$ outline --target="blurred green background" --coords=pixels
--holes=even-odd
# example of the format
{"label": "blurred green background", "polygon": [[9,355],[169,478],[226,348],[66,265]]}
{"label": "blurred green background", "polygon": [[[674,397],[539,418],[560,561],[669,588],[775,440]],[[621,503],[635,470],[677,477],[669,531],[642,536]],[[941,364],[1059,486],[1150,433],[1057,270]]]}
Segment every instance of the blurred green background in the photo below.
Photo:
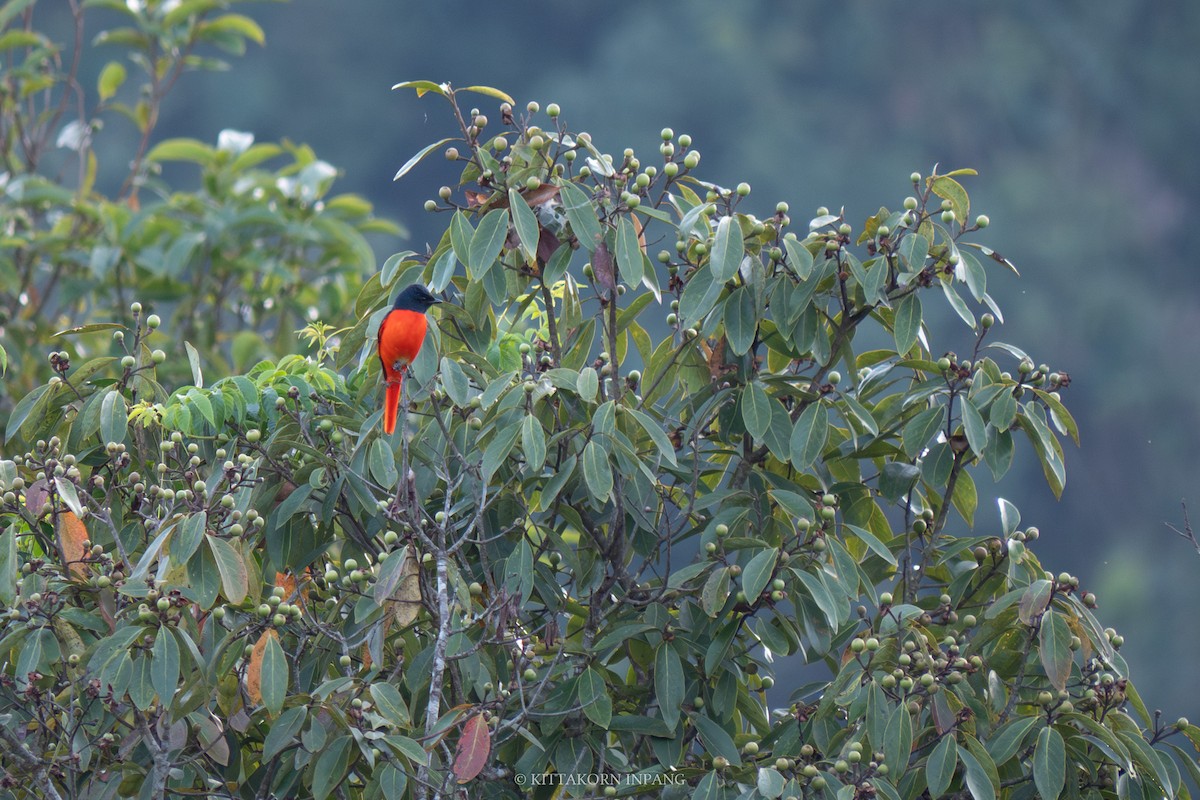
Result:
{"label": "blurred green background", "polygon": [[[224,127],[301,141],[345,171],[338,190],[360,192],[411,232],[410,240],[376,241],[380,258],[402,248],[423,249],[445,221],[423,213],[421,204],[452,178],[440,159],[430,159],[397,185],[390,181],[397,168],[422,146],[454,131],[445,104],[389,90],[394,82],[417,78],[496,86],[524,101],[559,102],[570,126],[589,130],[608,153],[632,146],[650,164],[662,126],[692,134],[713,180],[752,183],[751,210],[764,216],[785,199],[799,227],[818,206],[843,207],[856,228],[883,203],[895,209],[910,191],[909,172],[974,166],[981,176],[966,179],[975,211],[991,215],[986,241],[1021,269],[1019,281],[995,269],[990,290],[1007,315],[999,335],[1073,378],[1064,398],[1081,425],[1083,447],[1068,451],[1068,486],[1056,502],[1025,451],[1003,491],[1044,534],[1036,549],[1048,569],[1070,571],[1100,597],[1102,619],[1126,636],[1125,654],[1150,706],[1200,717],[1200,698],[1183,678],[1200,659],[1200,642],[1191,612],[1200,600],[1200,555],[1163,525],[1182,522],[1180,499],[1191,499],[1199,523],[1197,404],[1200,228],[1192,223],[1200,209],[1200,60],[1193,42],[1200,31],[1200,4],[1181,0],[952,3],[718,1],[495,3],[295,0],[246,8],[266,29],[267,47],[250,51],[228,74],[187,74],[166,106],[159,138],[184,134],[213,142]],[[998,530],[998,515],[980,505],[979,532]],[[479,107],[498,121],[494,100],[480,96]]]}

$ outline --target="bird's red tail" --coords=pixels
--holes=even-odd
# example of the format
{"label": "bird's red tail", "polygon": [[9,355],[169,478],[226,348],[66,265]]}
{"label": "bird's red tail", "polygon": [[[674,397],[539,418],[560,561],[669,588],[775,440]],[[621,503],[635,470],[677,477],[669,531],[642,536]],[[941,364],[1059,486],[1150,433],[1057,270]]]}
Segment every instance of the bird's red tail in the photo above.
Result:
{"label": "bird's red tail", "polygon": [[383,415],[384,432],[389,435],[393,433],[395,429],[399,410],[403,375],[399,374],[394,380],[388,381],[385,388],[385,399]]}

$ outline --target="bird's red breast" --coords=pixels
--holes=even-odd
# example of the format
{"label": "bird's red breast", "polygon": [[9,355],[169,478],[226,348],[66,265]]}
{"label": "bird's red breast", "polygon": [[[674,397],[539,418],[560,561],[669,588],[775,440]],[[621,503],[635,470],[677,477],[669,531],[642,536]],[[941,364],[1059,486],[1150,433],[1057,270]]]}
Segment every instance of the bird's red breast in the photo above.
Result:
{"label": "bird's red breast", "polygon": [[405,368],[417,357],[425,337],[427,329],[427,319],[424,313],[408,310],[394,309],[387,314],[380,326],[378,337],[378,350],[385,378],[390,381],[401,377]]}

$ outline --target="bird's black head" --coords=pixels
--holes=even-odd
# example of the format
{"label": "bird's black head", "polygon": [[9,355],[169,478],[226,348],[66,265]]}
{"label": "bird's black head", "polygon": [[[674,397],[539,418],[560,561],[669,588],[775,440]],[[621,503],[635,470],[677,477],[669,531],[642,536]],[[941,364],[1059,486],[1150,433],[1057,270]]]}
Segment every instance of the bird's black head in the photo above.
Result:
{"label": "bird's black head", "polygon": [[394,310],[406,310],[424,313],[433,305],[441,302],[425,287],[419,284],[413,284],[406,287],[397,297],[394,304]]}

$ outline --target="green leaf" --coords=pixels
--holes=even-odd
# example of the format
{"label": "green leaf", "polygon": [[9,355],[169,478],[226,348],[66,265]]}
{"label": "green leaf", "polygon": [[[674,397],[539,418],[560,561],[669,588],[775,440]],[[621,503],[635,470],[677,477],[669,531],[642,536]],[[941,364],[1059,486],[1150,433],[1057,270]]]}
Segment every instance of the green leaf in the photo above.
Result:
{"label": "green leaf", "polygon": [[389,683],[377,683],[371,684],[369,691],[378,711],[391,723],[400,727],[408,727],[411,723],[411,716],[404,700],[397,688]]}
{"label": "green leaf", "polygon": [[541,424],[534,415],[527,415],[522,424],[522,448],[525,458],[526,466],[530,473],[536,475],[540,474],[545,463],[546,455],[546,436]]}
{"label": "green leaf", "polygon": [[883,750],[889,770],[897,774],[902,774],[909,762],[913,741],[912,721],[906,703],[901,702],[892,709],[885,726]]}
{"label": "green leaf", "polygon": [[401,82],[393,85],[392,90],[411,88],[415,90],[419,98],[430,92],[443,96],[447,96],[448,86],[425,80],[417,80]]}
{"label": "green leaf", "polygon": [[124,442],[127,430],[127,410],[125,400],[121,392],[114,388],[108,391],[103,398],[101,406],[100,429],[102,440],[105,444],[112,442],[120,444]]}
{"label": "green leaf", "polygon": [[1060,691],[1065,689],[1070,674],[1073,654],[1070,648],[1071,631],[1066,621],[1061,614],[1049,609],[1042,617],[1039,633],[1039,653],[1042,664],[1052,685]]}
{"label": "green leaf", "polygon": [[114,61],[108,63],[102,70],[98,79],[98,91],[101,102],[112,98],[127,78],[127,71],[124,65],[119,62]]}
{"label": "green leaf", "polygon": [[757,328],[757,318],[755,313],[753,293],[749,287],[741,286],[734,290],[726,300],[724,306],[724,320],[728,339],[733,353],[739,356],[744,355],[753,344]]}
{"label": "green leaf", "polygon": [[786,785],[786,781],[783,775],[773,767],[759,767],[756,786],[759,795],[770,800],[781,797]]}
{"label": "green leaf", "polygon": [[448,397],[458,408],[466,407],[470,402],[470,385],[468,377],[457,362],[444,356],[440,362],[441,381]]}
{"label": "green leaf", "polygon": [[734,216],[724,216],[718,222],[709,259],[709,265],[715,280],[721,283],[728,281],[736,274],[743,258],[744,243],[740,226]]}
{"label": "green leaf", "polygon": [[963,396],[961,404],[961,415],[967,439],[972,451],[978,455],[984,454],[987,442],[987,433],[986,424],[982,416],[969,397]]}
{"label": "green leaf", "polygon": [[159,630],[152,649],[151,679],[154,690],[158,695],[161,703],[167,707],[171,705],[179,679],[181,657],[178,643],[172,631],[166,626]]}
{"label": "green leaf", "polygon": [[1046,800],[1056,800],[1061,794],[1064,788],[1066,779],[1066,760],[1065,743],[1060,733],[1053,727],[1047,726],[1042,729],[1038,736],[1033,757],[1033,775],[1040,797]]}
{"label": "green leaf", "polygon": [[742,394],[742,403],[741,408],[743,420],[747,430],[756,442],[761,442],[771,423],[771,403],[773,402],[767,394],[759,381],[754,380],[747,385]]}
{"label": "green leaf", "polygon": [[742,588],[747,598],[752,602],[761,594],[771,579],[777,561],[777,552],[774,548],[761,551],[754,555],[745,567],[742,576]]}
{"label": "green leaf", "polygon": [[586,193],[577,185],[569,181],[559,180],[561,200],[573,233],[583,248],[589,252],[594,252],[602,236],[595,209]]}
{"label": "green leaf", "polygon": [[1080,443],[1078,427],[1072,416],[1061,401],[1048,392],[1030,387],[1036,396],[1044,402],[1049,408],[1056,425],[1062,433],[1070,435],[1077,447]]}
{"label": "green leaf", "polygon": [[481,279],[490,269],[500,254],[507,236],[509,219],[508,214],[504,209],[494,209],[484,215],[473,235],[469,247],[467,264],[476,280]]}
{"label": "green leaf", "polygon": [[11,608],[14,604],[17,596],[16,585],[16,579],[19,571],[16,542],[16,525],[10,525],[0,536],[0,605]]}
{"label": "green leaf", "polygon": [[75,515],[82,517],[83,513],[83,508],[74,484],[69,480],[63,477],[54,477],[54,484],[60,498]]}
{"label": "green leaf", "polygon": [[485,481],[489,480],[504,463],[521,432],[520,426],[513,424],[500,429],[484,451],[484,455],[481,467],[482,476]]}
{"label": "green leaf", "polygon": [[395,455],[390,445],[382,436],[374,440],[369,451],[369,467],[371,475],[380,485],[386,488],[397,486],[399,476],[395,461]]}
{"label": "green leaf", "polygon": [[708,616],[714,618],[719,614],[728,599],[730,582],[728,567],[720,567],[709,576],[704,585],[701,592],[701,607]]}
{"label": "green leaf", "polygon": [[582,465],[585,481],[593,497],[600,502],[607,501],[611,494],[613,486],[613,477],[609,460],[607,454],[601,446],[593,439],[585,447],[582,456]]}
{"label": "green leaf", "polygon": [[719,724],[703,714],[697,714],[691,719],[699,734],[708,753],[714,756],[723,756],[733,765],[740,766],[742,762],[737,748],[731,736]]}
{"label": "green leaf", "polygon": [[[413,156],[398,170],[393,179],[395,181],[400,179],[410,171],[427,156],[432,152],[440,148],[453,141],[453,138],[444,138],[423,148]],[[396,88],[403,84],[398,84]]]}
{"label": "green leaf", "polygon": [[313,772],[312,792],[315,800],[325,800],[344,779],[348,769],[350,757],[350,750],[353,740],[348,734],[337,738],[322,751],[318,757]]}
{"label": "green leaf", "polygon": [[630,287],[636,287],[641,283],[644,271],[643,257],[640,246],[638,235],[632,220],[628,217],[623,216],[619,218],[616,240],[616,258],[621,277]]}
{"label": "green leaf", "polygon": [[513,227],[516,231],[521,252],[527,264],[533,266],[536,262],[537,248],[540,234],[536,215],[516,189],[509,189],[508,194],[509,204]]}
{"label": "green leaf", "polygon": [[909,492],[920,475],[920,469],[915,465],[897,461],[891,461],[886,463],[882,469],[879,480],[879,492],[885,498],[893,502],[898,500]]}
{"label": "green leaf", "polygon": [[929,187],[937,196],[949,201],[956,218],[960,223],[966,224],[968,219],[970,206],[967,192],[957,181],[947,176],[927,177]]}
{"label": "green leaf", "polygon": [[249,578],[247,568],[240,554],[234,546],[227,541],[216,536],[208,535],[207,540],[221,579],[222,589],[227,600],[234,605],[240,604],[247,596]]}
{"label": "green leaf", "polygon": [[599,379],[597,371],[592,367],[584,367],[579,373],[577,380],[577,390],[581,398],[590,403],[596,400],[599,388]]}
{"label": "green leaf", "polygon": [[195,387],[204,387],[199,354],[195,347],[185,340],[184,344]]}
{"label": "green leaf", "polygon": [[277,636],[270,636],[266,643],[263,655],[261,678],[261,691],[264,704],[272,715],[278,715],[286,696],[289,680],[289,673],[288,664]]}
{"label": "green leaf", "polygon": [[203,28],[204,32],[233,33],[255,42],[261,46],[265,44],[265,35],[261,27],[251,18],[241,14],[226,14],[204,24]]}
{"label": "green leaf", "polygon": [[694,327],[712,310],[724,286],[724,282],[715,280],[711,270],[701,266],[689,277],[679,302],[679,317],[683,326]]}
{"label": "green leaf", "polygon": [[577,683],[577,697],[584,713],[592,722],[602,728],[607,729],[612,719],[612,701],[607,689],[603,676],[594,667],[588,667],[579,677]]}
{"label": "green leaf", "polygon": [[506,93],[498,89],[486,86],[476,85],[472,85],[459,90],[481,94],[497,99],[512,105],[516,104],[514,99]]}
{"label": "green leaf", "polygon": [[790,444],[791,463],[799,471],[807,470],[818,459],[826,444],[828,433],[828,414],[824,406],[818,401],[813,401],[805,410],[797,420],[793,429]]}
{"label": "green leaf", "polygon": [[186,161],[205,165],[210,164],[216,152],[213,147],[198,140],[187,138],[167,139],[155,146],[146,156],[146,161]]}
{"label": "green leaf", "polygon": [[301,705],[286,710],[275,720],[268,727],[263,746],[262,758],[263,762],[267,763],[297,741],[297,736],[306,721],[307,707]]}
{"label": "green leaf", "polygon": [[941,428],[945,418],[945,409],[939,405],[924,410],[911,419],[904,427],[902,431],[902,438],[905,455],[914,459],[922,453]]}
{"label": "green leaf", "polygon": [[407,787],[407,776],[404,771],[391,764],[385,764],[379,774],[379,783],[385,800],[403,800]]}
{"label": "green leaf", "polygon": [[986,747],[990,755],[997,766],[1001,766],[1016,754],[1021,747],[1027,734],[1033,727],[1042,721],[1037,717],[1016,718],[1007,723],[990,737],[986,743]]}
{"label": "green leaf", "polygon": [[807,281],[812,271],[814,261],[812,255],[800,241],[793,237],[785,237],[784,244],[788,264],[800,280]]}
{"label": "green leaf", "polygon": [[944,279],[941,283],[944,294],[951,307],[966,324],[973,329],[976,327],[976,321],[974,316],[955,289],[952,282]]}
{"label": "green leaf", "polygon": [[654,442],[661,456],[674,466],[678,466],[674,447],[660,425],[645,413],[628,407],[626,411],[631,414],[638,423]]}
{"label": "green leaf", "polygon": [[686,687],[681,659],[669,643],[664,641],[658,646],[655,657],[654,674],[655,695],[664,722],[673,730],[679,720],[681,707],[685,699],[685,691]]}
{"label": "green leaf", "polygon": [[894,335],[897,353],[902,356],[908,353],[917,341],[922,321],[922,309],[919,295],[915,291],[903,297],[896,305],[895,310]]}
{"label": "green leaf", "polygon": [[984,767],[968,749],[960,745],[958,749],[958,755],[965,768],[965,778],[968,789],[974,800],[997,800],[997,791]]}
{"label": "green leaf", "polygon": [[865,544],[871,551],[894,567],[898,565],[895,556],[884,543],[868,530],[848,523],[844,523],[843,527],[851,531],[853,535]]}
{"label": "green leaf", "polygon": [[926,776],[930,795],[935,799],[945,794],[953,778],[958,763],[956,738],[952,733],[947,733],[941,740],[931,753],[928,759],[926,767]]}
{"label": "green leaf", "polygon": [[19,401],[10,414],[6,429],[5,440],[9,441],[28,424],[29,429],[35,429],[41,424],[46,412],[46,407],[37,402],[53,388],[48,383],[37,387]]}

